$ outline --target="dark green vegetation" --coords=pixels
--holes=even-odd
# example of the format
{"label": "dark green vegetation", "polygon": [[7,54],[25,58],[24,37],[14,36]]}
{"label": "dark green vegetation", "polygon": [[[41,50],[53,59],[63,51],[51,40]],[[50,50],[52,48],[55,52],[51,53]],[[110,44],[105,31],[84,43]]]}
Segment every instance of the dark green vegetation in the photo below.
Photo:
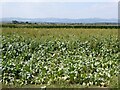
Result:
{"label": "dark green vegetation", "polygon": [[42,24],[16,24],[18,25],[14,24],[3,24],[2,27],[16,28],[83,28],[92,29],[90,28],[96,29],[94,28],[101,29],[116,29],[120,28],[119,26],[115,25],[105,25],[107,24],[103,25],[96,25],[92,24],[94,25],[88,25],[90,24],[86,25],[82,24],[81,25],[77,24],[69,24],[71,25],[65,24],[44,24],[46,25]]}
{"label": "dark green vegetation", "polygon": [[[48,29],[42,28],[44,29],[30,28],[3,28],[2,39],[2,77],[2,83],[5,85],[9,86],[30,85],[77,85],[75,86],[80,85],[81,87],[85,86],[91,86],[117,87],[117,80],[118,75],[119,71],[118,65],[119,63],[119,46],[118,37],[117,39],[118,34],[117,29],[66,29],[54,28]],[[116,81],[115,85],[113,86],[113,81]]]}

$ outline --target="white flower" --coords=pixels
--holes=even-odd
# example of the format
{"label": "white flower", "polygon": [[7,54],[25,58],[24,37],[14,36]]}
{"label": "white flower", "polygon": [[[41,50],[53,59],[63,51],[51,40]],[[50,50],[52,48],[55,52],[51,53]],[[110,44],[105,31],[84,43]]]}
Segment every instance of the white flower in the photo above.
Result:
{"label": "white flower", "polygon": [[46,88],[46,86],[42,86],[41,88]]}

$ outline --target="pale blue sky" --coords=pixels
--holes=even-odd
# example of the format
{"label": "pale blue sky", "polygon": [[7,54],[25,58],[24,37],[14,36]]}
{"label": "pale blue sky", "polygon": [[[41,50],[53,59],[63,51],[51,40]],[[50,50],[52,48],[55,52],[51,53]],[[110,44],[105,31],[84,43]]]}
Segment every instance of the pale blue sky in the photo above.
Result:
{"label": "pale blue sky", "polygon": [[14,17],[31,18],[75,18],[73,19],[82,18],[118,18],[118,3],[116,2],[3,2],[5,3],[0,3],[1,6],[2,4],[2,17]]}

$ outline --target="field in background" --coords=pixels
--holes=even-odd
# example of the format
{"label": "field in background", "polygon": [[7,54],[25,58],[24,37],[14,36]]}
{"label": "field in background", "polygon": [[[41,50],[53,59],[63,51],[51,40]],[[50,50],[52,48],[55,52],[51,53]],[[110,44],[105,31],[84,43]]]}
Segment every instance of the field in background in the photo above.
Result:
{"label": "field in background", "polygon": [[101,38],[111,37],[116,38],[118,37],[118,29],[83,29],[79,28],[81,29],[77,28],[78,29],[70,28],[49,28],[51,29],[47,28],[3,28],[2,31],[3,36],[5,33],[5,35],[12,34],[17,34],[21,35],[25,37],[28,37],[40,39],[51,39],[49,40],[56,39],[69,40],[70,38],[70,40],[74,39],[87,40],[91,38],[89,37]]}
{"label": "field in background", "polygon": [[53,85],[56,85],[62,87],[70,87],[68,86],[75,87],[101,86],[106,87],[117,87],[118,73],[119,48],[118,37],[118,29],[112,28],[113,29],[107,28],[109,29],[102,28],[104,29],[96,28],[86,28],[88,29],[82,28],[11,28],[5,27],[3,28],[2,29],[2,45],[3,43],[2,49],[3,53],[2,54],[2,75],[3,75],[2,79],[3,85],[10,86],[14,86],[18,87],[20,84],[21,86],[28,85],[38,85],[42,86],[45,85],[48,87],[57,87]]}

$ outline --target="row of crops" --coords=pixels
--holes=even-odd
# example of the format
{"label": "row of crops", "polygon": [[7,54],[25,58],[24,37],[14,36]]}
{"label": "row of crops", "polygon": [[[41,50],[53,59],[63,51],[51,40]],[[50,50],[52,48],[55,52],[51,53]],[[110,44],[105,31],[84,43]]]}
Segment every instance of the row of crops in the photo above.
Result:
{"label": "row of crops", "polygon": [[2,83],[6,85],[18,85],[39,84],[55,84],[60,83],[73,84],[88,85],[90,86],[95,85],[97,86],[104,85],[108,86],[113,75],[117,77],[118,73],[119,53],[119,45],[117,37],[114,41],[112,37],[106,38],[104,38],[101,40],[98,39],[93,37],[91,40],[81,41],[79,39],[74,41],[63,41],[56,39],[55,41],[47,40],[46,38],[46,41],[42,42],[39,40],[37,40],[29,38],[24,38],[23,36],[17,35],[5,35],[7,36],[2,35]]}
{"label": "row of crops", "polygon": [[111,25],[109,26],[105,25],[107,26],[102,26],[98,25],[100,26],[94,25],[43,25],[39,24],[41,25],[34,24],[30,25],[32,24],[2,24],[2,27],[17,28],[90,28],[90,29],[92,28],[96,29],[94,28],[105,29],[116,29],[120,28],[120,26],[113,26]]}

